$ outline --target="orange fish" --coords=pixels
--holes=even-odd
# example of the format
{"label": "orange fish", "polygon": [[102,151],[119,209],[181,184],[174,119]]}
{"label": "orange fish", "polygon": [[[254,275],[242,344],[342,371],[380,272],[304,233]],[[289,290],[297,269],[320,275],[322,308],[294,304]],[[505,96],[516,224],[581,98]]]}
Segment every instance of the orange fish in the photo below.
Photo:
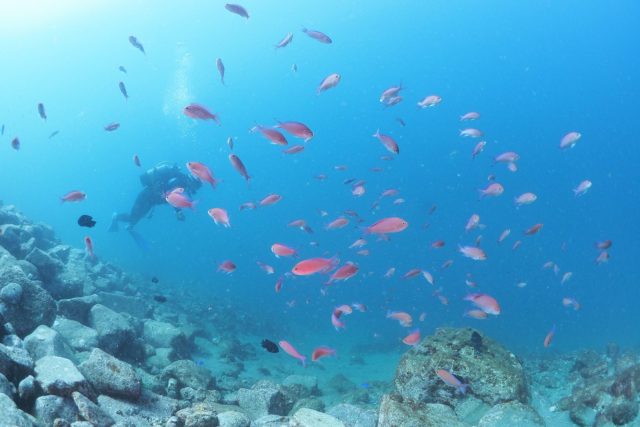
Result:
{"label": "orange fish", "polygon": [[86,249],[88,254],[89,254],[90,258],[95,258],[92,239],[88,236],[87,235],[84,239]]}
{"label": "orange fish", "polygon": [[529,235],[533,235],[537,233],[543,228],[543,224],[541,223],[537,223],[528,229],[524,231],[524,234]]}
{"label": "orange fish", "polygon": [[441,248],[445,246],[445,241],[443,240],[435,240],[431,245],[432,248],[437,248],[435,249]]}
{"label": "orange fish", "polygon": [[218,182],[213,176],[213,174],[209,168],[204,164],[199,162],[195,162],[187,162],[186,165],[188,169],[192,175],[202,181],[207,182],[215,189]]}
{"label": "orange fish", "polygon": [[447,385],[455,387],[460,394],[465,394],[468,384],[464,384],[456,377],[450,372],[442,369],[436,370],[436,375],[446,383]]}
{"label": "orange fish", "polygon": [[416,329],[413,331],[402,340],[402,342],[408,345],[413,346],[417,344],[420,340],[420,329]]}
{"label": "orange fish", "polygon": [[399,321],[400,325],[404,327],[410,327],[412,324],[412,316],[405,312],[389,311],[388,312],[386,316],[387,318]]}
{"label": "orange fish", "polygon": [[86,194],[83,192],[76,190],[74,190],[69,192],[61,197],[61,201],[62,203],[67,202],[77,202],[82,201],[86,199]]}
{"label": "orange fish", "polygon": [[282,256],[283,257],[296,256],[297,252],[293,249],[287,246],[278,243],[275,243],[271,246],[271,250],[277,258],[278,257]]}
{"label": "orange fish", "polygon": [[327,284],[329,284],[335,281],[345,281],[357,274],[359,269],[357,265],[351,262],[347,262],[346,264],[336,270],[331,276]]}
{"label": "orange fish", "polygon": [[330,356],[336,356],[336,350],[332,348],[325,346],[321,346],[319,347],[318,347],[313,350],[311,360],[314,362],[323,357]]}
{"label": "orange fish", "polygon": [[339,259],[335,257],[331,258],[314,258],[303,260],[297,263],[292,269],[292,273],[299,276],[303,276],[312,275],[318,273],[325,273],[335,268],[338,263],[339,263]]}
{"label": "orange fish", "polygon": [[549,331],[544,340],[544,342],[543,344],[545,348],[548,348],[550,346],[555,334],[556,328],[556,327],[557,326],[553,325],[552,329]]}
{"label": "orange fish", "polygon": [[261,200],[259,203],[260,206],[267,206],[272,205],[279,202],[282,198],[283,197],[277,194],[270,194]]}

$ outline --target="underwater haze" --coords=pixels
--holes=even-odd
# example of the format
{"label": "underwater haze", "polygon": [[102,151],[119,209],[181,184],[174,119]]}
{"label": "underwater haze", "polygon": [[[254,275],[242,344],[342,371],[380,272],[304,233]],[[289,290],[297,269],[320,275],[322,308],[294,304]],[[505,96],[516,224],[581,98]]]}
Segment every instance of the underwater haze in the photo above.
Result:
{"label": "underwater haze", "polygon": [[[246,0],[247,19],[216,1],[4,1],[0,7],[0,50],[4,58],[0,73],[0,163],[0,199],[38,222],[49,224],[64,243],[85,250],[85,236],[90,238],[96,258],[144,278],[145,286],[169,299],[193,298],[211,310],[223,305],[238,317],[250,317],[238,333],[242,341],[285,340],[308,357],[321,344],[336,350],[338,358],[322,358],[329,371],[342,357],[385,357],[363,369],[362,379],[392,379],[400,356],[411,348],[410,334],[418,329],[423,339],[441,327],[473,327],[519,354],[564,354],[592,348],[602,350],[610,341],[631,349],[640,345],[638,302],[640,211],[637,123],[640,82],[639,30],[640,4],[633,1],[260,1]],[[203,184],[187,198],[163,187],[159,202],[133,226],[136,240],[121,222],[117,231],[109,230],[114,213],[129,213],[143,187],[140,176],[163,161]],[[314,132],[308,141],[277,125],[288,120],[303,123]],[[186,166],[196,161],[215,176],[215,188]],[[276,357],[303,373],[303,368],[281,350],[279,355],[260,352],[260,358]],[[209,209],[225,209],[231,226],[214,222]],[[251,179],[246,180],[228,159],[231,153],[241,159]],[[296,256],[273,256],[274,242],[296,250]],[[315,258],[325,259],[312,273],[297,264]],[[93,228],[78,226],[78,217],[89,214],[97,223]],[[86,194],[85,200],[60,202],[72,190]],[[329,278],[351,262],[358,271]],[[341,216],[349,221],[345,227],[327,227]],[[227,260],[237,267],[228,274],[218,267]],[[411,315],[411,327],[400,325],[397,317]],[[391,224],[393,217],[409,223],[405,230]],[[282,197],[274,203],[259,203],[272,193]],[[287,145],[278,144],[274,129],[286,137]],[[304,220],[307,228],[289,225],[294,220]],[[275,47],[290,32],[290,44]],[[297,154],[283,152],[299,144]],[[271,275],[259,263],[273,267]]]}

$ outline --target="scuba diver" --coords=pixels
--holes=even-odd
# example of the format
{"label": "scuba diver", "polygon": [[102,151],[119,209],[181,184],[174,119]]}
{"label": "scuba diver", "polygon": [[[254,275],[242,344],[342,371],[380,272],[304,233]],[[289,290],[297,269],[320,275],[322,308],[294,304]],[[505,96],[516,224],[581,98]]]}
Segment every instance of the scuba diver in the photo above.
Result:
{"label": "scuba diver", "polygon": [[[198,179],[182,172],[175,164],[171,165],[166,162],[161,162],[156,166],[148,170],[140,176],[140,181],[143,186],[143,188],[138,195],[129,213],[114,213],[109,230],[113,232],[118,231],[119,227],[119,222],[124,222],[128,223],[126,228],[139,243],[140,236],[133,232],[133,228],[142,218],[146,216],[150,217],[150,211],[157,205],[167,204],[165,198],[165,194],[176,188],[181,187],[187,195],[192,196],[202,185]],[[184,214],[181,209],[175,208],[177,220],[184,221]]]}

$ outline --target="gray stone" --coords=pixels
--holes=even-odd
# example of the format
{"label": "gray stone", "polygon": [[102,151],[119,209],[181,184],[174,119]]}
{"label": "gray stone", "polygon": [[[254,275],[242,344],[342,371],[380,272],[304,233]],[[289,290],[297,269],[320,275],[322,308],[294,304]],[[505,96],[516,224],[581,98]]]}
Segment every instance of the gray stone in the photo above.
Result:
{"label": "gray stone", "polygon": [[214,386],[215,382],[211,374],[207,369],[197,365],[192,360],[180,360],[172,363],[164,369],[161,375],[162,381],[166,383],[170,377],[177,380],[177,384],[178,388],[186,387],[190,387],[194,389],[207,389]]}
{"label": "gray stone", "polygon": [[98,335],[95,330],[76,321],[62,317],[57,317],[53,325],[53,329],[57,331],[74,350],[79,351],[89,351],[98,346]]}
{"label": "gray stone", "polygon": [[435,372],[440,369],[450,370],[463,383],[470,384],[470,394],[492,406],[498,403],[514,400],[525,402],[529,399],[523,367],[517,358],[498,343],[470,328],[439,328],[434,335],[426,338],[404,354],[398,365],[394,381],[398,393],[405,399],[415,403],[443,403],[453,407],[461,396],[457,389],[445,383]]}
{"label": "gray stone", "polygon": [[254,420],[251,423],[251,427],[281,427],[288,426],[289,421],[289,417],[285,416],[273,415],[267,415]]}
{"label": "gray stone", "polygon": [[17,408],[13,400],[4,394],[0,393],[0,427],[38,427],[36,420],[30,415],[23,412]]}
{"label": "gray stone", "polygon": [[100,408],[108,415],[119,425],[132,425],[136,427],[149,427],[159,425],[172,415],[179,408],[180,402],[170,398],[152,393],[144,390],[137,402],[133,403],[128,401],[117,399],[104,395],[98,396],[97,400]]}
{"label": "gray stone", "polygon": [[469,424],[476,425],[482,417],[491,407],[482,401],[474,397],[469,395],[458,404],[454,409],[457,415],[460,420]]}
{"label": "gray stone", "polygon": [[207,408],[201,407],[188,407],[177,412],[176,415],[185,427],[217,427],[219,423],[216,413]]}
{"label": "gray stone", "polygon": [[298,411],[301,408],[307,408],[312,409],[319,412],[326,412],[325,410],[326,408],[324,402],[320,399],[316,397],[306,397],[295,401],[293,406],[289,413],[291,415]]}
{"label": "gray stone", "polygon": [[75,357],[73,352],[69,346],[58,332],[44,325],[40,325],[32,333],[25,337],[24,342],[24,347],[35,361],[45,356],[57,356],[69,359],[75,361]]}
{"label": "gray stone", "polygon": [[289,424],[290,427],[345,427],[344,423],[338,419],[327,414],[306,408],[301,408],[292,417]]}
{"label": "gray stone", "polygon": [[632,422],[638,415],[639,409],[639,405],[637,401],[628,400],[622,396],[619,396],[612,402],[607,411],[609,416],[615,425],[624,425]]}
{"label": "gray stone", "polygon": [[97,427],[94,424],[87,421],[76,421],[71,424],[71,427]]}
{"label": "gray stone", "polygon": [[294,401],[314,395],[319,394],[318,385],[318,379],[314,376],[291,375],[286,377],[282,383],[282,390],[288,398]]}
{"label": "gray stone", "polygon": [[146,360],[146,365],[152,368],[163,369],[171,363],[180,359],[172,348],[156,348],[154,354],[148,357]]}
{"label": "gray stone", "polygon": [[111,354],[117,355],[122,348],[135,339],[135,333],[131,324],[123,316],[100,304],[95,304],[89,312],[89,325],[98,332],[99,347]]}
{"label": "gray stone", "polygon": [[332,407],[327,410],[326,413],[340,420],[348,427],[376,427],[377,423],[377,415],[376,411],[370,409],[366,410],[354,405],[342,403],[344,404],[339,404]]}
{"label": "gray stone", "polygon": [[37,420],[47,426],[53,425],[53,423],[56,418],[60,418],[70,422],[72,422],[76,420],[78,413],[77,408],[73,400],[69,397],[63,397],[50,395],[46,395],[36,399],[33,413]]}
{"label": "gray stone", "polygon": [[37,383],[45,393],[61,396],[68,396],[75,391],[87,392],[88,386],[85,378],[70,360],[56,356],[46,356],[36,361],[35,372],[36,374],[35,379]]}
{"label": "gray stone", "polygon": [[145,300],[139,297],[123,295],[114,293],[102,292],[98,292],[98,296],[100,297],[100,303],[118,313],[126,313],[134,317],[142,319],[147,318],[152,314],[152,306],[148,304]]}
{"label": "gray stone", "polygon": [[424,404],[417,406],[401,401],[401,396],[384,395],[380,405],[378,419],[378,427],[468,427],[468,425],[459,421],[450,406],[440,404]]}
{"label": "gray stone", "polygon": [[268,381],[263,380],[253,385],[251,389],[242,388],[238,390],[237,395],[239,406],[245,410],[254,420],[269,414],[278,415],[286,415],[292,407],[291,403],[286,399],[279,386]]}
{"label": "gray stone", "polygon": [[19,303],[23,293],[22,287],[20,284],[11,282],[5,285],[0,292],[0,300],[6,303],[11,305]]}
{"label": "gray stone", "polygon": [[184,358],[189,356],[188,343],[186,337],[182,331],[169,323],[152,320],[146,320],[144,323],[144,340],[155,347],[168,348],[172,348],[178,357]]}
{"label": "gray stone", "polygon": [[516,401],[512,402],[498,404],[494,406],[482,417],[478,423],[478,427],[510,427],[514,426],[523,427],[539,427],[545,425],[544,421],[534,409],[519,402]]}
{"label": "gray stone", "polygon": [[88,314],[92,307],[99,302],[99,297],[94,294],[85,296],[67,299],[64,299],[57,301],[58,309],[58,313],[66,318],[74,320],[86,325],[88,324]]}
{"label": "gray stone", "polygon": [[218,414],[218,419],[220,427],[249,427],[251,423],[251,419],[243,413],[235,411],[227,411]]}
{"label": "gray stone", "polygon": [[37,269],[41,279],[45,282],[51,282],[63,268],[63,264],[59,261],[40,249],[36,247],[31,250],[31,252],[24,259],[34,265]]}
{"label": "gray stone", "polygon": [[4,374],[10,381],[16,382],[20,380],[31,373],[33,369],[33,361],[27,351],[21,348],[15,347],[10,347],[0,344],[0,373]]}
{"label": "gray stone", "polygon": [[0,394],[4,394],[13,399],[15,398],[15,394],[16,392],[15,387],[1,372],[0,375]]}
{"label": "gray stone", "polygon": [[111,427],[115,422],[107,413],[81,393],[73,391],[72,396],[78,410],[80,417],[96,426],[105,427]]}
{"label": "gray stone", "polygon": [[111,396],[134,400],[138,399],[141,393],[141,380],[134,369],[128,364],[120,360],[97,348],[92,350],[88,359],[78,366],[79,370],[99,394],[105,394]]}
{"label": "gray stone", "polygon": [[62,271],[58,273],[54,279],[50,281],[45,281],[44,287],[56,300],[82,297],[84,292],[84,285],[87,280],[85,271],[82,271],[82,274],[78,274],[66,266]]}
{"label": "gray stone", "polygon": [[35,379],[32,375],[30,375],[20,381],[18,385],[18,396],[22,402],[28,402],[32,401],[36,398],[38,391],[36,386]]}

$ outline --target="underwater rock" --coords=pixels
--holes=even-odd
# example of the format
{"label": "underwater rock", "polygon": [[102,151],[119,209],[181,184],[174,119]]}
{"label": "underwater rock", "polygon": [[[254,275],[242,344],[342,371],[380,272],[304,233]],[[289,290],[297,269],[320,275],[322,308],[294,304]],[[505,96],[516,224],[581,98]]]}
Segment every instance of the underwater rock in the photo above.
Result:
{"label": "underwater rock", "polygon": [[306,408],[321,412],[325,412],[325,404],[321,399],[313,397],[302,398],[298,400],[292,400],[289,395],[285,396],[291,401],[296,401],[292,408],[289,412],[289,415],[291,415],[301,408]]}
{"label": "underwater rock", "polygon": [[480,427],[509,427],[513,426],[524,427],[539,427],[545,425],[544,421],[534,409],[517,401],[501,403],[494,406],[481,418],[477,426]]}
{"label": "underwater rock", "polygon": [[458,418],[462,421],[472,425],[476,425],[482,417],[491,407],[482,401],[470,395],[469,395],[457,405],[454,409]]}
{"label": "underwater rock", "polygon": [[366,410],[354,405],[342,403],[334,406],[328,409],[326,413],[342,421],[346,427],[376,427],[377,423],[377,413],[373,410]]}
{"label": "underwater rock", "polygon": [[61,262],[40,249],[36,247],[30,251],[24,259],[34,265],[37,269],[41,280],[46,283],[52,282],[62,270],[64,266]]}
{"label": "underwater rock", "polygon": [[96,426],[105,427],[109,427],[114,424],[114,420],[97,405],[85,396],[77,391],[72,393],[72,397],[76,405],[80,417]]}
{"label": "underwater rock", "polygon": [[587,350],[580,353],[576,359],[572,370],[579,373],[582,378],[587,379],[599,377],[606,374],[608,370],[608,365],[606,360],[601,355],[596,352],[591,350]]}
{"label": "underwater rock", "polygon": [[280,427],[287,426],[289,421],[289,417],[276,415],[267,415],[254,420],[251,423],[251,427]]}
{"label": "underwater rock", "polygon": [[177,380],[178,384],[178,388],[186,387],[190,387],[197,390],[202,389],[206,390],[211,387],[215,387],[215,380],[207,369],[199,366],[194,362],[190,360],[179,360],[172,363],[164,369],[160,377],[162,381],[166,383],[170,377]]}
{"label": "underwater rock", "polygon": [[22,295],[20,304],[5,304],[6,309],[3,314],[6,321],[11,322],[15,328],[17,335],[22,337],[30,333],[38,326],[43,324],[48,326],[52,324],[55,318],[56,310],[55,302],[49,293],[36,283],[27,278],[24,272],[16,263],[16,259],[3,248],[0,247],[0,292],[8,283],[15,283],[20,285],[22,289]]}
{"label": "underwater rock", "polygon": [[77,274],[69,271],[68,266],[64,270],[57,275],[54,280],[49,281],[45,281],[44,287],[56,300],[80,297],[84,294],[84,285],[87,278],[82,274]]}
{"label": "underwater rock", "polygon": [[71,395],[74,391],[79,391],[84,393],[88,393],[88,384],[85,378],[70,360],[56,356],[45,356],[37,361],[35,367],[35,381],[45,393],[65,397]]}
{"label": "underwater rock", "polygon": [[345,376],[340,373],[335,375],[329,380],[328,385],[333,389],[339,393],[343,393],[347,392],[356,388],[356,385]]}
{"label": "underwater rock", "polygon": [[459,421],[450,406],[442,404],[424,404],[417,406],[412,403],[402,401],[402,397],[398,395],[384,395],[379,408],[378,421],[378,427],[469,427],[468,425]]}
{"label": "underwater rock", "polygon": [[30,415],[23,412],[19,409],[17,407],[13,400],[4,394],[0,393],[0,420],[3,426],[20,427],[38,427],[37,420]]}
{"label": "underwater rock", "polygon": [[93,306],[99,303],[99,297],[95,294],[85,296],[60,300],[57,302],[59,314],[69,319],[74,320],[85,325],[88,325],[88,316],[89,312]]}
{"label": "underwater rock", "polygon": [[10,381],[16,383],[33,372],[33,361],[28,352],[22,348],[10,347],[0,344],[0,373],[4,374]]}
{"label": "underwater rock", "polygon": [[290,427],[345,427],[344,423],[338,419],[327,414],[306,408],[301,408],[292,417],[289,424]]}
{"label": "underwater rock", "polygon": [[219,421],[215,413],[205,407],[196,406],[187,408],[177,411],[176,415],[184,427],[216,427],[219,425]]}
{"label": "underwater rock", "polygon": [[0,291],[0,301],[1,301],[7,304],[13,305],[19,303],[23,293],[22,287],[20,284],[11,282],[5,285]]}
{"label": "underwater rock", "polygon": [[237,391],[237,395],[239,406],[245,410],[250,415],[252,419],[257,419],[269,414],[276,415],[284,415],[288,414],[293,404],[286,399],[279,386],[269,381],[262,380],[253,385],[251,389],[242,388]]}
{"label": "underwater rock", "polygon": [[100,303],[118,313],[126,313],[132,316],[140,319],[147,318],[152,314],[152,307],[143,299],[139,297],[123,295],[115,293],[105,292],[97,292],[100,299]]}
{"label": "underwater rock", "polygon": [[282,391],[289,400],[294,401],[314,395],[319,394],[318,385],[318,381],[316,377],[312,376],[292,375],[286,377],[282,383]]}
{"label": "underwater rock", "polygon": [[57,356],[75,361],[75,357],[73,352],[69,346],[58,332],[44,325],[40,325],[37,329],[24,338],[24,347],[35,361],[45,356]]}
{"label": "underwater rock", "polygon": [[128,364],[106,353],[98,348],[94,348],[88,359],[77,367],[87,380],[99,394],[105,394],[111,396],[134,400],[138,399],[141,393],[141,380],[134,369]]}
{"label": "underwater rock", "polygon": [[69,397],[64,397],[49,395],[38,397],[35,402],[33,413],[37,420],[47,426],[53,425],[55,419],[59,418],[71,422],[77,420],[78,411],[74,401]]}
{"label": "underwater rock", "polygon": [[[513,400],[527,402],[528,394],[523,366],[515,356],[495,341],[470,328],[459,329],[451,328],[441,328],[432,336],[426,338],[406,353],[401,359],[397,368],[394,382],[399,395],[415,403],[443,403],[454,407],[460,396],[455,388],[446,384],[434,372],[439,369],[451,369],[454,375],[464,383],[469,383],[469,392],[479,399],[490,405]],[[474,333],[482,336],[482,342],[485,350],[479,356],[475,347],[477,338],[472,342],[472,337]]]}
{"label": "underwater rock", "polygon": [[179,407],[180,403],[173,399],[144,390],[140,396],[137,402],[133,403],[129,401],[122,400],[103,395],[98,396],[97,400],[101,409],[112,418],[118,425],[142,427],[148,427],[160,425],[174,413]]}
{"label": "underwater rock", "polygon": [[4,394],[12,398],[12,399],[15,398],[15,394],[16,392],[15,387],[1,372],[0,374],[0,394]]}
{"label": "underwater rock", "polygon": [[173,349],[176,357],[184,359],[190,355],[189,346],[186,337],[182,331],[176,327],[168,323],[154,320],[145,320],[143,336],[146,342],[156,347]]}
{"label": "underwater rock", "polygon": [[29,406],[35,399],[39,391],[36,384],[33,376],[29,375],[20,381],[18,385],[18,394],[20,401],[25,407]]}
{"label": "underwater rock", "polygon": [[227,411],[218,414],[219,427],[250,427],[251,423],[251,419],[246,415],[240,412],[234,411]]}
{"label": "underwater rock", "polygon": [[57,317],[53,325],[53,329],[58,332],[71,347],[76,351],[89,351],[98,346],[98,335],[96,331],[74,320],[72,320],[62,317]]}
{"label": "underwater rock", "polygon": [[609,407],[606,415],[616,425],[623,425],[631,422],[638,416],[639,408],[638,402],[634,400],[628,400],[622,397],[618,397],[613,401]]}
{"label": "underwater rock", "polygon": [[155,368],[159,370],[180,359],[172,348],[156,348],[153,355],[149,356],[146,360],[146,365],[151,368]]}
{"label": "underwater rock", "polygon": [[110,354],[117,355],[125,345],[135,339],[135,332],[133,326],[128,322],[126,318],[110,309],[100,304],[96,304],[90,309],[88,318],[89,325],[98,332],[99,347]]}

